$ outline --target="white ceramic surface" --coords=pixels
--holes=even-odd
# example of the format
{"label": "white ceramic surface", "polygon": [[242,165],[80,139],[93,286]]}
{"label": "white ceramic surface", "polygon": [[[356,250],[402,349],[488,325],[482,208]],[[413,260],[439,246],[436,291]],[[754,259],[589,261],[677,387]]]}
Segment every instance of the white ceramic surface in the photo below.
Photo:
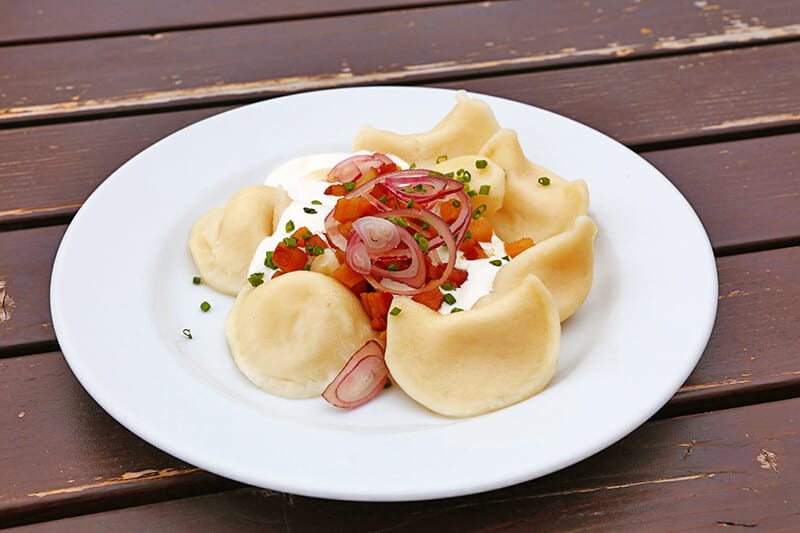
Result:
{"label": "white ceramic surface", "polygon": [[[582,460],[630,433],[660,408],[687,378],[705,348],[716,314],[717,290],[716,267],[708,238],[693,209],[663,175],[624,146],[584,125],[532,106],[483,95],[503,127],[516,129],[528,157],[569,179],[585,178],[591,194],[590,214],[598,223],[594,288],[582,308],[565,323],[557,375],[544,392],[524,402],[478,418],[451,420],[429,413],[393,387],[366,406],[352,411],[337,410],[320,399],[284,401],[256,389],[237,371],[228,354],[222,326],[232,299],[190,282],[195,273],[186,243],[190,227],[203,212],[221,203],[242,185],[261,182],[271,168],[292,157],[318,152],[347,151],[359,125],[367,123],[401,132],[423,131],[434,125],[456,102],[452,91],[426,88],[370,87],[303,93],[245,106],[196,123],[149,147],[117,170],[87,199],[66,232],[55,261],[51,288],[52,316],[59,343],[72,370],[92,397],[117,420],[148,442],[177,457],[212,472],[250,484],[298,494],[339,499],[384,501],[427,499],[480,492],[536,478]],[[203,299],[213,304],[208,314],[198,310]],[[190,327],[191,341],[181,333]]]}

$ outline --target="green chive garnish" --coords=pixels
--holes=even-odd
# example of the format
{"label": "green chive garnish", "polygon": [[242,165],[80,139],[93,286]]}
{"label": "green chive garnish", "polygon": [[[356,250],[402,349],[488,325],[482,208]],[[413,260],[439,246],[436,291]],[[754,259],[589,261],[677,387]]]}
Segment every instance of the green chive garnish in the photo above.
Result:
{"label": "green chive garnish", "polygon": [[490,260],[489,263],[494,266],[500,267],[502,265],[502,261],[498,259],[494,259],[496,260]]}
{"label": "green chive garnish", "polygon": [[322,205],[322,202],[318,200],[314,199],[316,200],[312,200],[311,203],[313,205]]}
{"label": "green chive garnish", "polygon": [[301,236],[303,240],[307,240],[311,238],[313,234],[312,234],[310,230],[306,230]]}
{"label": "green chive garnish", "polygon": [[455,289],[454,285],[448,282],[445,282],[439,287],[443,290],[447,291],[451,291],[455,290]]}
{"label": "green chive garnish", "polygon": [[250,275],[247,279],[251,286],[256,287],[264,283],[264,273],[258,272],[259,273],[254,273]]}
{"label": "green chive garnish", "polygon": [[413,237],[417,242],[419,244],[420,248],[423,252],[427,252],[429,247],[429,242],[425,235],[421,233],[414,233]]}
{"label": "green chive garnish", "polygon": [[445,173],[445,177],[446,176],[450,178],[454,178],[454,172],[450,171],[452,172]]}
{"label": "green chive garnish", "polygon": [[211,306],[209,302],[205,301],[203,301],[200,305],[200,309],[204,312],[206,312],[210,310]]}
{"label": "green chive garnish", "polygon": [[471,231],[467,230],[467,232],[465,234],[465,239],[468,238],[472,238],[472,236]]}
{"label": "green chive garnish", "polygon": [[285,225],[285,231],[288,233],[294,231],[295,227],[295,223],[291,220],[289,220]]}
{"label": "green chive garnish", "polygon": [[450,305],[454,305],[456,303],[456,299],[451,293],[448,293],[444,294],[443,299],[446,303]]}
{"label": "green chive garnish", "polygon": [[397,307],[393,307],[390,311],[389,313],[393,316],[400,314],[401,310],[401,309]]}
{"label": "green chive garnish", "polygon": [[451,315],[453,313],[461,312],[464,310],[462,309],[457,307],[453,307],[450,311]]}
{"label": "green chive garnish", "polygon": [[387,265],[387,270],[392,271],[398,271],[399,268],[397,264],[395,263],[391,263]]}
{"label": "green chive garnish", "polygon": [[412,208],[414,204],[414,199],[409,199],[406,205],[407,208]]}
{"label": "green chive garnish", "polygon": [[417,166],[415,162],[413,162],[409,165],[409,169],[413,169]]}
{"label": "green chive garnish", "polygon": [[313,245],[315,246],[307,247],[307,251],[313,256],[318,256],[323,254],[324,253],[324,249],[322,246],[318,245]]}
{"label": "green chive garnish", "polygon": [[471,190],[470,190],[466,193],[471,197],[473,197],[477,195],[478,194],[477,191]]}
{"label": "green chive garnish", "polygon": [[274,264],[273,260],[273,256],[274,252],[272,251],[268,251],[265,258],[264,265],[269,268],[274,270],[278,268],[277,265]]}
{"label": "green chive garnish", "polygon": [[343,184],[343,185],[346,191],[351,191],[356,188],[356,183],[354,182],[347,182]]}
{"label": "green chive garnish", "polygon": [[447,161],[448,157],[447,155],[440,155],[436,158],[436,162],[437,164]]}
{"label": "green chive garnish", "polygon": [[461,204],[459,200],[452,200],[451,204],[452,206],[457,208],[461,206]]}
{"label": "green chive garnish", "polygon": [[538,179],[538,183],[544,186],[546,186],[550,185],[550,178],[548,177],[541,177]]}
{"label": "green chive garnish", "polygon": [[311,266],[310,264],[306,264],[305,266],[304,264],[304,269],[305,271],[309,271],[311,270]]}
{"label": "green chive garnish", "polygon": [[316,214],[317,212],[317,210],[312,208],[306,207],[304,207],[303,210],[305,213],[310,214]]}
{"label": "green chive garnish", "polygon": [[297,246],[297,239],[293,237],[287,237],[282,240],[283,244],[288,247],[292,248],[296,248]]}
{"label": "green chive garnish", "polygon": [[430,224],[426,222],[423,222],[421,229],[426,230],[430,227]]}
{"label": "green chive garnish", "polygon": [[476,220],[480,218],[486,210],[487,208],[486,204],[481,204],[473,211],[472,216],[473,219]]}
{"label": "green chive garnish", "polygon": [[507,255],[505,256],[503,256],[502,259],[506,261],[510,261],[511,260],[509,256]]}
{"label": "green chive garnish", "polygon": [[490,191],[490,185],[486,184],[485,185],[481,185],[479,189],[479,194],[484,195],[488,195]]}
{"label": "green chive garnish", "polygon": [[406,228],[410,225],[407,221],[403,219],[393,215],[390,215],[385,218],[401,227]]}
{"label": "green chive garnish", "polygon": [[202,284],[201,283],[201,277],[197,276],[195,276],[194,278],[193,276],[192,283],[196,285]]}
{"label": "green chive garnish", "polygon": [[482,169],[486,168],[488,164],[486,160],[476,160],[475,163],[476,168],[481,169]]}
{"label": "green chive garnish", "polygon": [[383,194],[379,199],[379,200],[381,203],[385,203],[389,200],[388,199],[387,195]]}
{"label": "green chive garnish", "polygon": [[186,328],[182,330],[183,335],[189,339],[193,339],[190,329]]}

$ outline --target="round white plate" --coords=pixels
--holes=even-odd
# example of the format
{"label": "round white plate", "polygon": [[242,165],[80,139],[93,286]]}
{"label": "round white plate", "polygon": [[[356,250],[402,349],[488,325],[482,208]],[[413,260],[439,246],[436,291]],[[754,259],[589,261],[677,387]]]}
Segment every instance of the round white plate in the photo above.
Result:
{"label": "round white plate", "polygon": [[[258,390],[237,371],[228,353],[222,326],[233,299],[191,283],[195,272],[187,247],[189,229],[202,213],[220,204],[242,185],[260,183],[271,168],[293,157],[317,152],[348,151],[358,128],[364,124],[406,133],[430,129],[455,103],[453,91],[425,88],[375,87],[330,90],[293,95],[242,107],[202,121],[159,141],[123,165],[90,196],[69,226],[55,260],[51,288],[52,316],[59,343],[73,372],[95,400],[119,422],[148,442],[191,464],[245,483],[297,494],[338,499],[383,501],[428,499],[475,493],[533,479],[580,461],[628,434],[658,410],[688,377],[707,343],[716,313],[717,291],[716,268],[708,237],[692,208],[663,175],[626,147],[584,125],[532,106],[483,95],[503,127],[516,129],[527,156],[568,179],[585,178],[591,194],[590,214],[598,223],[594,288],[582,308],[564,324],[558,373],[540,395],[496,413],[458,421],[429,413],[393,386],[368,405],[351,411],[338,410],[320,399],[284,400]],[[207,314],[198,309],[204,299],[213,305]],[[189,327],[192,340],[181,333]]]}

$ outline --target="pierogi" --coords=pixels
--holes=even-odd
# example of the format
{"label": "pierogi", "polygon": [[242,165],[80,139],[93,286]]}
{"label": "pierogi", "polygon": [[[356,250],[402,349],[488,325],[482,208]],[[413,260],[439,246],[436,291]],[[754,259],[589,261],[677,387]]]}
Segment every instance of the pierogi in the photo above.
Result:
{"label": "pierogi", "polygon": [[[224,327],[234,361],[250,382],[272,394],[288,398],[328,397],[331,386],[368,389],[369,374],[353,379],[359,383],[342,385],[344,369],[355,374],[358,364],[347,360],[371,339],[379,339],[385,348],[381,355],[393,383],[421,405],[438,414],[454,417],[476,416],[520,402],[543,390],[556,372],[561,326],[582,304],[592,287],[596,225],[588,215],[589,190],[582,180],[569,181],[527,159],[515,131],[501,128],[487,104],[458,92],[456,106],[427,133],[400,134],[364,126],[355,137],[354,149],[376,153],[352,156],[350,166],[357,174],[350,185],[337,172],[341,165],[317,170],[303,177],[331,181],[324,194],[339,194],[344,199],[376,193],[378,185],[407,176],[402,203],[386,213],[405,213],[403,220],[373,211],[347,223],[336,215],[343,200],[305,203],[302,212],[326,218],[314,221],[301,228],[286,213],[300,213],[282,187],[253,186],[240,191],[225,205],[206,214],[195,225],[189,238],[192,255],[204,281],[224,294],[239,294]],[[465,200],[470,230],[444,237],[464,216],[433,232],[442,242],[430,245],[420,225],[414,234],[420,257],[427,257],[427,280],[411,286],[393,280],[393,264],[365,265],[357,258],[353,232],[383,232],[388,224],[390,232],[429,220],[430,213],[414,215],[424,209],[445,220],[445,201],[427,209],[413,204],[426,172],[429,181],[446,185]],[[486,219],[494,233],[480,242],[478,258],[462,247],[478,228],[479,219]],[[419,171],[398,171],[384,154],[412,163]],[[360,281],[341,274],[354,268],[367,268]],[[289,269],[288,256],[300,253],[306,258]],[[394,252],[403,266],[416,256]],[[461,271],[462,276],[454,288],[451,272]],[[369,373],[381,372],[372,355]],[[389,273],[385,280],[375,279],[373,272]],[[266,242],[275,251],[262,252]]]}

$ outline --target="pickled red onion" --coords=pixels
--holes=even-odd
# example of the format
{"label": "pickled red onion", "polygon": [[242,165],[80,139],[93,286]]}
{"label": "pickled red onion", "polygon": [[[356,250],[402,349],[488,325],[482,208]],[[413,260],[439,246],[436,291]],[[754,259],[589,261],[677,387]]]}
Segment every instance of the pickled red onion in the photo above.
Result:
{"label": "pickled red onion", "polygon": [[344,367],[322,393],[322,397],[334,406],[342,408],[352,408],[360,406],[375,397],[385,386],[389,372],[384,360],[384,350],[376,340],[371,340],[366,343],[350,357]]}

